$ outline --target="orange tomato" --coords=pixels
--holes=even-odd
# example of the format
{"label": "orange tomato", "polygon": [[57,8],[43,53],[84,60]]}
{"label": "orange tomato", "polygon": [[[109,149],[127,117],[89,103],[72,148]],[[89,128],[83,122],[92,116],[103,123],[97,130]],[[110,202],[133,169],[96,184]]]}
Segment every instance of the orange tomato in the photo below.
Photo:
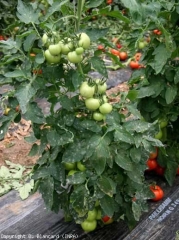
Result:
{"label": "orange tomato", "polygon": [[151,159],[155,159],[158,155],[158,148],[156,146],[156,151],[151,153],[150,152],[149,158]]}
{"label": "orange tomato", "polygon": [[122,61],[126,60],[128,56],[127,53],[128,52],[119,52],[119,57],[121,61],[122,59]]}

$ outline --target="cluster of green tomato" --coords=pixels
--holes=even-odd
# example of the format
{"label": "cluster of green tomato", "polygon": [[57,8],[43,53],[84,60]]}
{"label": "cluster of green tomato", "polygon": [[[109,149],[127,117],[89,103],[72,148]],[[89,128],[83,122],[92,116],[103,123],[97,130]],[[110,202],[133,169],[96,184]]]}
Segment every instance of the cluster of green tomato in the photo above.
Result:
{"label": "cluster of green tomato", "polygon": [[159,122],[159,131],[155,136],[155,138],[161,140],[161,141],[165,141],[167,137],[167,132],[166,128],[168,124],[168,123],[167,119],[160,119]]}
{"label": "cluster of green tomato", "polygon": [[108,101],[107,97],[105,93],[107,89],[107,84],[103,80],[97,79],[91,82],[90,84],[88,81],[83,82],[80,87],[80,94],[83,98],[85,102],[85,105],[88,110],[93,111],[93,119],[97,121],[100,121],[105,120],[106,114],[109,114],[112,110],[112,106]]}
{"label": "cluster of green tomato", "polygon": [[67,58],[70,63],[75,63],[73,64],[80,63],[83,59],[83,55],[84,51],[90,47],[90,40],[89,36],[85,33],[80,33],[75,36],[73,37],[75,38],[67,38],[67,37],[60,40],[57,39],[56,43],[51,42],[48,37],[46,33],[45,33],[42,38],[42,41],[44,45],[48,47],[49,48],[45,50],[44,55],[46,60],[51,64],[56,64],[60,62],[62,54],[67,56]]}

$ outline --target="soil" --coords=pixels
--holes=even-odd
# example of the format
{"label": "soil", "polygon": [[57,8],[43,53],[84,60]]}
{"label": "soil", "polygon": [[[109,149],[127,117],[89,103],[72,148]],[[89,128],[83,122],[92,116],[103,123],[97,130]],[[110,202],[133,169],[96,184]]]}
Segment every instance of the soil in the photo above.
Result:
{"label": "soil", "polygon": [[[28,154],[32,146],[32,145],[25,141],[25,137],[26,137],[30,134],[32,130],[30,121],[25,121],[27,120],[22,119],[20,123],[17,124],[13,123],[11,125],[8,132],[5,137],[4,140],[0,141],[0,166],[5,165],[6,165],[5,160],[8,160],[14,163],[17,163],[26,166],[30,166],[35,164],[38,158],[38,156],[32,157],[28,156]],[[119,101],[119,96],[118,98],[117,93],[123,91],[127,91],[128,87],[126,82],[118,84],[116,87],[111,88],[107,91],[107,95],[110,95],[110,102],[115,102]],[[45,115],[49,110],[50,106],[48,102],[44,99],[40,99],[42,100],[38,100],[38,103]],[[8,89],[7,85],[5,88],[1,89],[0,93],[8,90]]]}

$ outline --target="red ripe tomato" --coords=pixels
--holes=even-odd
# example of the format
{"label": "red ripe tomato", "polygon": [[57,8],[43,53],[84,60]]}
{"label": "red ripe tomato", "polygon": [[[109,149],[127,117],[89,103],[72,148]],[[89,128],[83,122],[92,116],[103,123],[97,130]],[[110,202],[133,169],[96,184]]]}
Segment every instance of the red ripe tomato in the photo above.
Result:
{"label": "red ripe tomato", "polygon": [[110,218],[109,216],[104,216],[102,219],[103,222],[107,222]]}
{"label": "red ripe tomato", "polygon": [[122,46],[120,43],[116,43],[116,47],[119,49],[123,47]]}
{"label": "red ripe tomato", "polygon": [[5,40],[4,36],[0,35],[0,41],[3,40]]}
{"label": "red ripe tomato", "polygon": [[177,173],[175,174],[179,175],[179,166],[177,169]]}
{"label": "red ripe tomato", "polygon": [[151,153],[150,152],[149,158],[151,159],[155,159],[158,155],[158,148],[156,146],[156,151]]}
{"label": "red ripe tomato", "polygon": [[105,52],[105,47],[102,45],[98,45],[97,49],[99,50],[103,50],[101,51]]}
{"label": "red ripe tomato", "polygon": [[154,170],[157,174],[157,175],[162,176],[163,176],[165,172],[165,168],[162,167],[158,165]]}
{"label": "red ripe tomato", "polygon": [[105,2],[109,5],[113,3],[113,0],[108,0]]}
{"label": "red ripe tomato", "polygon": [[120,52],[119,55],[120,60],[122,61],[126,60],[128,56],[126,52]]}
{"label": "red ripe tomato", "polygon": [[160,31],[159,31],[155,34],[160,35],[163,33]]}
{"label": "red ripe tomato", "polygon": [[42,74],[42,69],[35,69],[34,68],[33,73],[38,75]]}
{"label": "red ripe tomato", "polygon": [[148,167],[148,170],[153,170],[157,168],[158,166],[156,159],[151,159],[149,158],[146,163]]}
{"label": "red ripe tomato", "polygon": [[119,57],[120,52],[118,50],[114,49],[110,49],[111,54],[112,54]]}
{"label": "red ripe tomato", "polygon": [[156,35],[159,30],[158,29],[154,29],[153,31],[154,35],[155,33]]}
{"label": "red ripe tomato", "polygon": [[155,197],[150,200],[157,201],[161,200],[164,196],[164,193],[161,187],[160,189],[160,186],[156,185],[154,185],[156,186],[151,185],[150,188],[150,190],[154,193]]}
{"label": "red ripe tomato", "polygon": [[131,61],[129,64],[129,66],[133,69],[139,69],[140,67],[140,63],[139,65],[138,61]]}

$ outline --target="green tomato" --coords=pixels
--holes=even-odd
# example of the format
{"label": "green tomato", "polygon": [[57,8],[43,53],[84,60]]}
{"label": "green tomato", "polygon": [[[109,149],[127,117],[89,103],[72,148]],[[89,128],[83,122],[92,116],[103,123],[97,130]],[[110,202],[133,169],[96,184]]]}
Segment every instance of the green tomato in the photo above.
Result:
{"label": "green tomato", "polygon": [[67,56],[68,60],[72,63],[80,63],[83,59],[82,55],[78,55],[74,50],[73,52],[69,52]]}
{"label": "green tomato", "polygon": [[64,166],[66,170],[74,170],[76,167],[76,163],[66,163],[65,161]]}
{"label": "green tomato", "polygon": [[89,86],[87,81],[86,81],[82,83],[80,87],[80,93],[82,97],[89,98],[93,97],[93,96],[95,92],[95,87],[93,86]]}
{"label": "green tomato", "polygon": [[104,119],[104,115],[103,114],[98,112],[94,112],[93,115],[93,119],[97,121],[102,121]]}
{"label": "green tomato", "polygon": [[159,122],[160,128],[164,128],[168,125],[168,121],[165,119],[161,119]]}
{"label": "green tomato", "polygon": [[89,36],[85,33],[81,33],[79,34],[80,38],[80,39],[78,43],[79,47],[83,47],[84,49],[88,49],[90,46],[90,40]]}
{"label": "green tomato", "polygon": [[61,48],[60,44],[51,44],[53,45],[49,45],[48,51],[49,49],[50,54],[55,56],[60,54],[61,50]]}
{"label": "green tomato", "polygon": [[82,229],[86,232],[90,232],[95,230],[97,226],[97,221],[96,220],[90,221],[85,220],[85,221],[81,223],[81,225]]}
{"label": "green tomato", "polygon": [[77,162],[77,168],[81,171],[85,171],[86,169],[85,165],[80,162]]}
{"label": "green tomato", "polygon": [[143,41],[142,41],[138,43],[138,48],[141,49],[145,48],[146,46],[145,42]]}
{"label": "green tomato", "polygon": [[105,93],[107,89],[107,85],[106,82],[102,84],[99,84],[97,85],[98,89],[98,93],[100,94]]}
{"label": "green tomato", "polygon": [[42,37],[42,41],[44,45],[47,43],[48,39],[48,37],[46,33],[44,33]]}
{"label": "green tomato", "polygon": [[68,172],[68,176],[74,175],[77,171],[75,170],[71,170]]}
{"label": "green tomato", "polygon": [[112,105],[108,103],[106,103],[102,104],[99,108],[99,111],[103,114],[107,114],[111,112],[112,110]]}
{"label": "green tomato", "polygon": [[88,109],[92,111],[93,111],[97,110],[100,106],[100,104],[99,99],[91,98],[89,98],[85,100],[85,104],[87,108]]}
{"label": "green tomato", "polygon": [[68,43],[63,43],[65,42],[61,41],[59,43],[61,47],[61,52],[65,55],[66,55],[73,49],[73,45],[70,38],[68,38]]}
{"label": "green tomato", "polygon": [[101,211],[101,209],[99,209],[97,210],[97,214],[96,218],[97,220],[101,220],[102,216]]}
{"label": "green tomato", "polygon": [[55,55],[51,55],[50,51],[47,49],[44,54],[45,55],[45,59],[48,60],[46,61],[52,64],[55,63],[59,63],[61,58],[61,56],[59,55],[53,56]]}
{"label": "green tomato", "polygon": [[75,51],[77,55],[81,55],[84,51],[83,47],[79,47],[75,49]]}
{"label": "green tomato", "polygon": [[95,205],[95,207],[98,207],[100,205],[99,200],[96,200]]}
{"label": "green tomato", "polygon": [[96,219],[97,215],[97,209],[96,208],[92,209],[94,210],[88,211],[88,216],[86,220],[88,221],[92,221]]}
{"label": "green tomato", "polygon": [[163,134],[161,130],[155,135],[156,140],[157,139],[160,140],[162,138]]}
{"label": "green tomato", "polygon": [[106,103],[108,102],[107,96],[105,95],[103,95],[102,98],[103,102]]}

